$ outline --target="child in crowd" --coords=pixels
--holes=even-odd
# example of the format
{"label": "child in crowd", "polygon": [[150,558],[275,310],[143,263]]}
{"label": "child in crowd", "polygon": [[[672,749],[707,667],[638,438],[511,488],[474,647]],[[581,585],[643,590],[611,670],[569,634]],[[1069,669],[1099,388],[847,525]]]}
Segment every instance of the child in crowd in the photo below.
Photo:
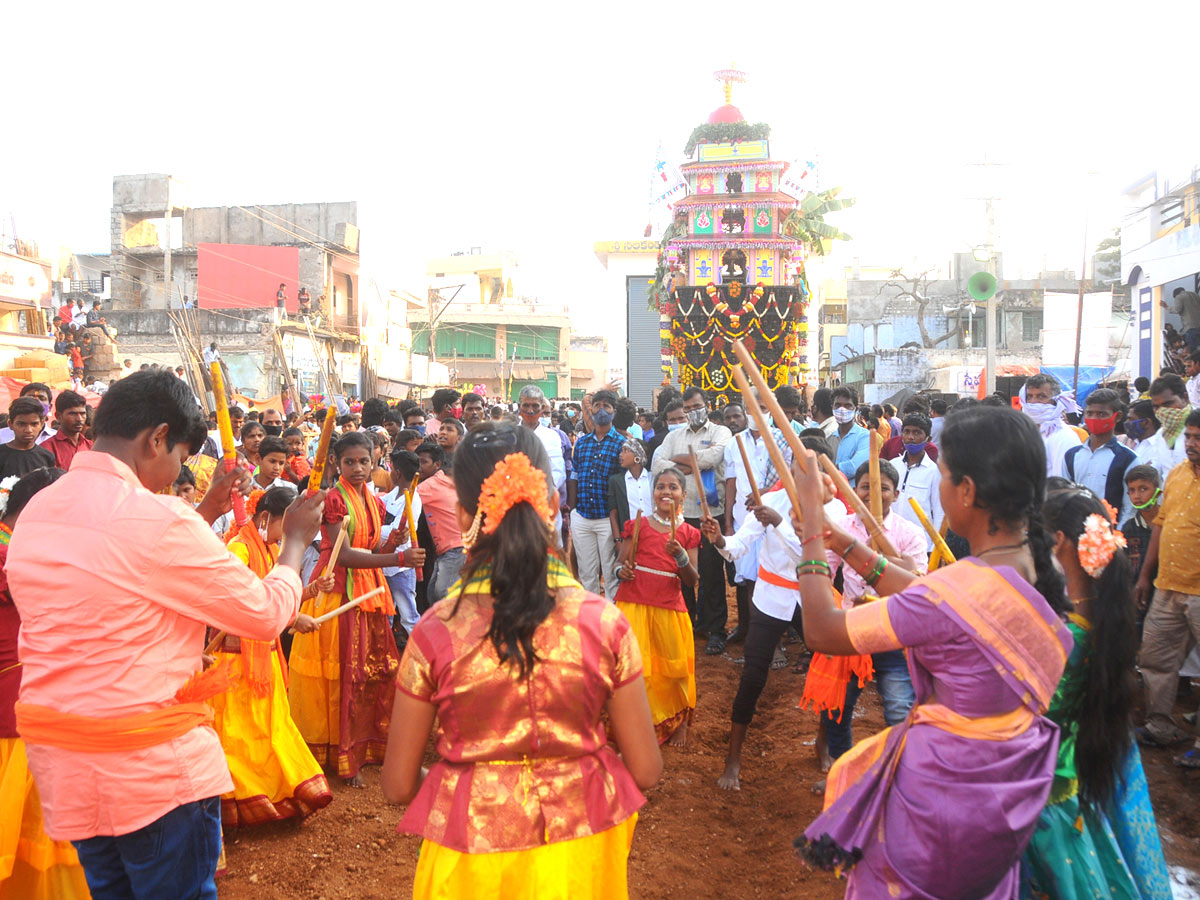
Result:
{"label": "child in crowd", "polygon": [[38,468],[51,468],[55,466],[55,460],[50,450],[36,445],[45,425],[46,412],[41,400],[31,394],[14,399],[9,407],[9,427],[14,435],[8,443],[0,445],[0,478],[21,477]]}
{"label": "child in crowd", "polygon": [[[222,825],[227,828],[305,817],[331,803],[332,797],[326,777],[301,736],[289,712],[287,689],[276,641],[257,641],[228,635],[216,651],[217,665],[229,665],[230,686],[209,701],[215,712],[213,726],[221,740],[235,788],[221,798]],[[228,542],[229,551],[262,578],[273,568],[282,536],[284,513],[296,495],[295,489],[287,484],[253,492],[247,506],[248,520]],[[308,598],[333,587],[332,575],[309,584],[301,598]],[[299,633],[309,633],[318,627],[311,617],[299,614],[291,626]]]}
{"label": "child in crowd", "polygon": [[620,544],[626,522],[636,517],[639,511],[649,517],[653,512],[651,474],[646,466],[647,456],[645,445],[635,437],[626,440],[617,457],[622,470],[608,476],[607,499],[610,523],[615,543]]}
{"label": "child in crowd", "polygon": [[621,537],[616,604],[629,621],[641,651],[646,688],[658,743],[668,742],[675,747],[683,747],[696,704],[694,636],[680,584],[695,586],[698,579],[697,558],[701,532],[683,521],[682,511],[686,488],[686,477],[676,468],[662,470],[653,480],[653,512],[643,516],[637,528],[637,547],[632,547],[636,515],[624,523]]}
{"label": "child in crowd", "polygon": [[293,485],[282,477],[287,463],[287,448],[282,437],[266,436],[258,446],[259,465],[252,478],[254,489],[266,490],[276,486],[293,487]]}
{"label": "child in crowd", "polygon": [[311,465],[305,454],[305,438],[304,433],[300,428],[294,427],[286,428],[282,435],[287,451],[287,456],[283,476],[287,480],[293,484],[297,484],[311,472]]}
{"label": "child in crowd", "polygon": [[189,466],[183,465],[172,487],[172,493],[190,506],[196,506],[196,478]]}
{"label": "child in crowd", "polygon": [[[1132,514],[1121,525],[1119,529],[1126,541],[1126,551],[1129,561],[1132,582],[1136,584],[1149,546],[1152,529],[1161,505],[1161,477],[1157,468],[1147,463],[1129,467],[1125,476],[1125,483]],[[1137,609],[1137,622],[1139,642],[1147,610]]]}
{"label": "child in crowd", "polygon": [[[411,536],[407,534],[409,526],[405,508],[414,477],[417,473],[420,462],[415,453],[403,450],[392,452],[390,477],[393,488],[381,497],[384,507],[384,520],[381,536],[387,541],[397,529],[401,533],[395,544],[399,554],[413,546]],[[410,567],[390,566],[383,569],[383,574],[389,585],[396,609],[396,619],[392,622],[398,648],[402,651],[419,617],[416,604],[416,570]],[[412,523],[416,524],[421,512],[420,499],[413,490]]]}

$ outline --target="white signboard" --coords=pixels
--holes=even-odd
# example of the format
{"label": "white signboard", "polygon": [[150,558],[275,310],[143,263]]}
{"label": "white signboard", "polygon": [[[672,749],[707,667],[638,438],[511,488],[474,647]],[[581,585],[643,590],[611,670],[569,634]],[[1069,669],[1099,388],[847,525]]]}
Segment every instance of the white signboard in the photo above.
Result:
{"label": "white signboard", "polygon": [[1078,327],[1079,305],[1079,294],[1046,291],[1044,297],[1042,364],[1047,366],[1074,365],[1077,334],[1079,338],[1079,365],[1109,366],[1109,334],[1112,315],[1112,295],[1109,291],[1083,294],[1082,330]]}

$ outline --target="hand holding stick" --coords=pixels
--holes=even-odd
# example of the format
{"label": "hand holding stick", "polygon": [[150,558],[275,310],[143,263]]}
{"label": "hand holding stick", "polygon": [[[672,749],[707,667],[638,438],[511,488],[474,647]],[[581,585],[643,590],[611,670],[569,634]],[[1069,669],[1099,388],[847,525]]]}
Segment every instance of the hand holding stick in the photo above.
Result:
{"label": "hand holding stick", "polygon": [[[735,436],[750,487],[751,493],[755,506],[762,506],[762,500],[753,470],[750,464],[749,457],[742,438],[742,432]],[[764,437],[764,440],[770,439],[769,431]],[[759,434],[764,434],[760,430]]]}
{"label": "hand holding stick", "polygon": [[696,483],[701,516],[702,519],[710,518],[710,513],[707,501],[699,464],[696,454],[693,448],[689,446],[688,450],[692,472]]}
{"label": "hand holding stick", "polygon": [[[237,455],[220,362],[214,360],[210,365],[210,375],[213,387],[217,418],[224,463],[227,472],[233,470],[237,464]],[[240,527],[246,524],[248,520],[245,509],[245,498],[236,487],[231,494],[232,509],[236,526]]]}
{"label": "hand holding stick", "polygon": [[[806,475],[810,474],[804,461],[803,445],[773,393],[769,388],[756,363],[739,339],[733,343],[733,348],[740,361],[745,374],[753,384],[759,401],[765,405],[775,421],[776,426],[783,434],[796,459],[800,460],[799,467]],[[769,428],[759,432],[769,447],[774,442],[765,440],[770,436]],[[744,401],[749,392],[739,381],[739,389],[743,394]],[[746,401],[747,407],[756,408],[756,403]],[[761,417],[756,414],[755,418],[758,422]],[[780,467],[776,464],[777,471]]]}
{"label": "hand holding stick", "polygon": [[311,495],[321,488],[333,432],[336,417],[335,410],[331,407],[326,410],[319,441],[309,478],[308,494]]}
{"label": "hand holding stick", "polygon": [[[318,626],[335,618],[356,607],[367,600],[381,594],[387,589],[386,586],[380,586],[314,619],[314,623]],[[294,629],[289,629],[291,633],[296,633]]]}
{"label": "hand holding stick", "polygon": [[[750,412],[758,426],[771,460],[776,469],[794,511],[799,515],[801,509],[795,483],[790,468],[783,459],[782,453],[770,433],[769,427],[757,403],[753,401],[752,392],[745,374],[739,364],[732,367],[733,377],[744,398],[752,398],[745,403],[746,409]],[[804,449],[801,445],[799,453],[794,452],[794,458],[800,460],[799,467],[805,466],[803,455]],[[786,433],[795,435],[791,432],[790,426],[786,426]]]}

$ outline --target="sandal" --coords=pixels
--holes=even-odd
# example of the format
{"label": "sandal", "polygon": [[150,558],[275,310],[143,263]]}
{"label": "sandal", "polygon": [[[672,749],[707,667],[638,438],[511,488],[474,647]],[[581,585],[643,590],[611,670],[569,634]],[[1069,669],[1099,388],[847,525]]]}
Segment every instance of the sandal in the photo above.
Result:
{"label": "sandal", "polygon": [[1136,729],[1136,737],[1139,743],[1145,746],[1156,748],[1166,748],[1187,739],[1188,735],[1180,729],[1175,729],[1175,734],[1170,737],[1156,735],[1143,726]]}
{"label": "sandal", "polygon": [[1200,748],[1194,746],[1185,753],[1174,758],[1174,765],[1188,769],[1200,769]]}
{"label": "sandal", "polygon": [[788,666],[788,662],[786,654],[782,648],[777,648],[771,663],[771,669],[776,670],[784,668]]}

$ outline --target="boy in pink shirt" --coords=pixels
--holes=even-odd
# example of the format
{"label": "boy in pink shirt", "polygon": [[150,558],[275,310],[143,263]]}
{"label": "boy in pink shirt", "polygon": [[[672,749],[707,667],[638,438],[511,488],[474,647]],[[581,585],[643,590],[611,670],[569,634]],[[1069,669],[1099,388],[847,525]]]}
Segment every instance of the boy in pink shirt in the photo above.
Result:
{"label": "boy in pink shirt", "polygon": [[25,507],[20,534],[10,543],[7,569],[11,593],[23,620],[19,648],[24,672],[16,719],[41,796],[47,835],[74,842],[94,897],[217,897],[213,880],[220,846],[219,796],[233,786],[204,695],[212,693],[213,671],[199,677],[206,624],[254,639],[271,640],[294,619],[300,603],[300,558],[320,523],[324,494],[296,501],[284,517],[285,537],[276,568],[261,581],[225,549],[208,524],[230,508],[230,491],[244,482],[247,473],[219,471],[196,510],[161,492],[175,481],[183,460],[200,448],[206,436],[205,423],[186,384],[171,373],[146,370],[119,381],[106,393],[96,413],[94,451],[77,457],[71,471]]}

